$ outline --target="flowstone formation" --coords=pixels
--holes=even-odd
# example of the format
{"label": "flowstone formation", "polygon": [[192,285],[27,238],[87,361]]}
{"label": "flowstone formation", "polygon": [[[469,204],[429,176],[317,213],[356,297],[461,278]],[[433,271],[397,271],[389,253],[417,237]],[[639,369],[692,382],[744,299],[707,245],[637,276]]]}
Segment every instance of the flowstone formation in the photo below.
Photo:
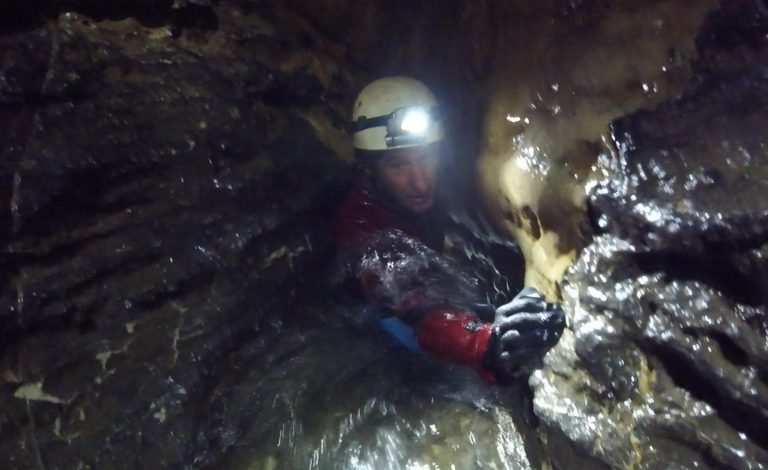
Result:
{"label": "flowstone formation", "polygon": [[546,357],[545,367],[531,378],[536,413],[551,427],[560,431],[582,450],[617,468],[728,468],[755,469],[768,468],[768,319],[767,315],[768,171],[768,11],[764,2],[728,2],[706,21],[696,40],[698,54],[692,84],[682,97],[614,121],[610,127],[615,153],[601,156],[598,169],[606,176],[589,194],[590,217],[596,236],[562,281],[565,306],[570,313],[572,328]]}
{"label": "flowstone formation", "polygon": [[650,1],[644,2],[556,2],[522,5],[507,2],[494,13],[510,26],[496,29],[494,39],[485,43],[497,51],[484,84],[488,96],[483,125],[484,146],[478,168],[487,207],[506,232],[512,234],[520,245],[526,260],[526,284],[536,286],[553,300],[558,298],[557,283],[575,258],[590,233],[583,225],[586,218],[585,192],[610,121],[631,111],[653,106],[682,92],[689,77],[691,59],[695,57],[694,39],[703,19],[718,5],[714,0],[679,2]]}

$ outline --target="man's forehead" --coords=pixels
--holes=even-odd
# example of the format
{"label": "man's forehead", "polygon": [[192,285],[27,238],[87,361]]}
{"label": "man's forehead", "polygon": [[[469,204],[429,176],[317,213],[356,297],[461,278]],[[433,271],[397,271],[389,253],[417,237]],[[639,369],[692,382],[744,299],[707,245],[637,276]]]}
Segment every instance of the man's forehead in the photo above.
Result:
{"label": "man's forehead", "polygon": [[389,150],[384,154],[384,158],[414,158],[419,157],[423,155],[430,154],[435,152],[435,148],[430,145],[426,146],[421,146],[401,148]]}

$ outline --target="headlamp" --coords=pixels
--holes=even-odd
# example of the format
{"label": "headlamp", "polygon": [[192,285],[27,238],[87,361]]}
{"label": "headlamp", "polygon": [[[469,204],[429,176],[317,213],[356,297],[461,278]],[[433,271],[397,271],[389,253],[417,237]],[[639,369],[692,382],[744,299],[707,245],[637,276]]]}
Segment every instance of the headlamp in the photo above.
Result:
{"label": "headlamp", "polygon": [[402,119],[395,120],[395,125],[399,120],[399,130],[416,135],[423,135],[426,131],[431,121],[431,119],[427,111],[421,108],[413,108],[407,109],[402,114]]}
{"label": "headlamp", "polygon": [[389,114],[370,118],[362,117],[352,123],[352,132],[358,132],[375,127],[386,127],[387,131],[385,138],[387,147],[396,147],[406,145],[417,145],[425,140],[429,129],[438,119],[437,109],[418,106],[399,108]]}

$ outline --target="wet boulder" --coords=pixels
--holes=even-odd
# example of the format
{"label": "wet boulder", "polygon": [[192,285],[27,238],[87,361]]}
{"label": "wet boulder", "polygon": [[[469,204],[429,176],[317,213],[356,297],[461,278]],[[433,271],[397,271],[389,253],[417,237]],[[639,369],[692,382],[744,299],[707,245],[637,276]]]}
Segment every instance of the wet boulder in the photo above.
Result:
{"label": "wet boulder", "polygon": [[768,159],[765,125],[768,120],[768,15],[762,2],[730,3],[708,18],[697,38],[698,57],[690,90],[679,98],[619,119],[611,124],[614,153],[601,156],[599,165],[606,178],[589,194],[589,212],[596,235],[563,279],[563,295],[573,328],[546,357],[546,367],[532,376],[536,414],[584,450],[615,467],[654,468],[765,468],[768,464],[768,326],[765,287],[768,277],[764,246],[768,237],[768,198],[766,190]]}

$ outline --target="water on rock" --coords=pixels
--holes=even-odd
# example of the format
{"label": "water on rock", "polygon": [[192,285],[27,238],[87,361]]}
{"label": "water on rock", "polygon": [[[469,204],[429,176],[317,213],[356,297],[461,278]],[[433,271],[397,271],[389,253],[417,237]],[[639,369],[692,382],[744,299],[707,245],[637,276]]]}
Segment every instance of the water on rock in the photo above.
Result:
{"label": "water on rock", "polygon": [[[463,1],[142,0],[121,2],[74,0],[66,2],[5,2],[9,13],[0,18],[0,362],[0,467],[7,468],[728,468],[768,467],[768,427],[766,285],[767,34],[765,1]],[[455,151],[446,158],[453,222],[450,247],[464,286],[450,293],[502,301],[515,293],[524,278],[564,301],[571,326],[527,385],[485,386],[470,373],[403,350],[365,321],[368,312],[329,281],[336,268],[328,221],[350,175],[352,150],[344,127],[354,95],[367,80],[383,74],[410,74],[433,85],[445,109]],[[483,204],[495,226],[477,215]]]}
{"label": "water on rock", "polygon": [[698,36],[694,83],[684,95],[650,110],[637,112],[611,123],[615,154],[601,157],[601,169],[607,177],[590,193],[590,213],[597,235],[564,279],[564,299],[571,314],[572,330],[547,357],[547,367],[533,375],[536,413],[590,453],[616,467],[655,468],[768,468],[768,328],[765,287],[768,277],[764,246],[768,238],[768,139],[765,125],[768,120],[768,18],[765,7],[751,1],[729,6],[706,22]]}

